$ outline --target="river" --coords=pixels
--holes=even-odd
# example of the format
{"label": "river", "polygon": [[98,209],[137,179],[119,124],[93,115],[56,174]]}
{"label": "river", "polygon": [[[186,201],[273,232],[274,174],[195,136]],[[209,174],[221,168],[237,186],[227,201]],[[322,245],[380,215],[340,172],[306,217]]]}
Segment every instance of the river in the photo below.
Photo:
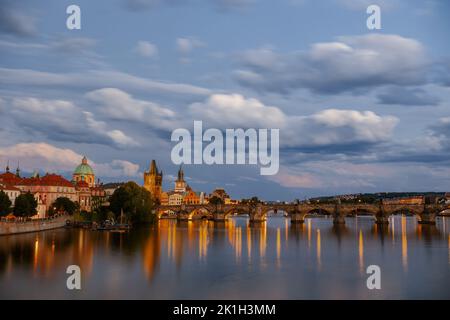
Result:
{"label": "river", "polygon": [[[346,218],[346,226],[334,227],[331,218],[308,218],[303,225],[291,225],[289,219],[275,215],[262,224],[251,225],[246,217],[235,217],[223,224],[210,221],[180,222],[173,220],[160,220],[156,225],[138,228],[124,234],[82,229],[62,229],[0,237],[0,299],[251,299],[413,299],[450,298],[450,218],[438,218],[436,226],[419,225],[414,217],[398,216],[391,217],[389,226],[383,228],[376,226],[370,217]],[[66,285],[68,265],[78,265],[81,270],[81,290],[69,290]],[[381,290],[369,290],[365,282],[369,276],[366,272],[368,265],[379,265],[381,273]]]}

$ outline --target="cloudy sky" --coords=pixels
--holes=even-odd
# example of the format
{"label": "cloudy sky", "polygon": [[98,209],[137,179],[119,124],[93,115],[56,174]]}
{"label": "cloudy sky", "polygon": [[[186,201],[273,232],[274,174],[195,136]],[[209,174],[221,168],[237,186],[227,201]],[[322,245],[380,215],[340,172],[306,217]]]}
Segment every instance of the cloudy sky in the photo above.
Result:
{"label": "cloudy sky", "polygon": [[[184,166],[188,182],[195,189],[209,192],[219,186],[226,188],[233,197],[248,197],[254,195],[273,200],[286,200],[321,195],[386,191],[450,191],[450,44],[448,40],[450,4],[443,0],[333,0],[323,1],[301,0],[209,0],[20,1],[0,0],[0,163],[3,168],[8,160],[13,168],[19,160],[22,171],[58,172],[68,177],[83,155],[87,156],[102,181],[134,180],[142,184],[142,172],[148,168],[151,159],[156,159],[165,174],[164,189],[172,188],[177,168],[170,159],[172,129],[181,128],[192,129],[194,120],[202,120],[205,127],[224,128],[280,128],[280,172],[274,176],[260,176],[259,166]],[[382,8],[382,30],[371,31],[366,28],[366,7],[376,3]],[[75,3],[81,7],[81,30],[67,30],[66,25],[66,7]]]}

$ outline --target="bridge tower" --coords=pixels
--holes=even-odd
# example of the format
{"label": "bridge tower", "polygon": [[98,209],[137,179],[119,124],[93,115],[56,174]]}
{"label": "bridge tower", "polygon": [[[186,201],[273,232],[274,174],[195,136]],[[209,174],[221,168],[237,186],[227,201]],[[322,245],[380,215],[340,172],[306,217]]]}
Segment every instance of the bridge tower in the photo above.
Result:
{"label": "bridge tower", "polygon": [[144,188],[150,192],[152,196],[156,201],[160,202],[161,198],[162,188],[162,184],[163,174],[161,170],[159,173],[155,160],[152,160],[149,171],[144,172]]}

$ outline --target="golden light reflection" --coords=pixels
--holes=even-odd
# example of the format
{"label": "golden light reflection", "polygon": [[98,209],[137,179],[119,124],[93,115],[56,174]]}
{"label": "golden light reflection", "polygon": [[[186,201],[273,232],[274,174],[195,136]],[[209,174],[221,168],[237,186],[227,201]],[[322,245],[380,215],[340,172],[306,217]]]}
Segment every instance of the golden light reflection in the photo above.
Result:
{"label": "golden light reflection", "polygon": [[176,225],[172,225],[172,241],[171,239],[172,246],[171,253],[173,258],[176,258],[177,256],[177,230]]}
{"label": "golden light reflection", "polygon": [[189,220],[187,224],[188,232],[188,247],[191,252],[194,242],[195,236],[194,232],[193,221]]}
{"label": "golden light reflection", "polygon": [[288,243],[289,225],[289,222],[287,218],[285,220],[285,238],[286,248]]}
{"label": "golden light reflection", "polygon": [[147,279],[151,281],[154,277],[157,269],[159,265],[160,253],[160,241],[159,232],[160,228],[158,226],[158,231],[151,233],[146,242],[143,249],[143,269]]}
{"label": "golden light reflection", "polygon": [[239,261],[240,261],[242,253],[242,229],[243,228],[239,227],[236,229],[235,236],[235,250],[236,260]]}
{"label": "golden light reflection", "polygon": [[81,229],[78,236],[78,254],[81,256],[83,252],[83,247],[84,231],[85,230]]}
{"label": "golden light reflection", "polygon": [[252,243],[251,234],[251,230],[248,224],[246,230],[246,234],[247,240],[246,238],[247,244],[247,250],[249,262],[251,259],[251,255]]}
{"label": "golden light reflection", "polygon": [[226,225],[228,233],[228,240],[230,244],[234,249],[235,245],[235,224],[234,226],[235,222],[231,219],[228,219],[226,223],[227,223]]}
{"label": "golden light reflection", "polygon": [[392,241],[394,245],[395,243],[395,216],[392,216],[391,231],[392,229]]}
{"label": "golden light reflection", "polygon": [[202,225],[200,229],[199,230],[199,257],[200,259],[204,259],[205,258],[207,254],[208,244],[208,229],[207,225]]}
{"label": "golden light reflection", "polygon": [[281,233],[280,228],[277,228],[276,248],[277,260],[277,264],[278,268],[280,265],[281,259]]}
{"label": "golden light reflection", "polygon": [[311,219],[308,219],[308,249],[310,249],[311,245]]}
{"label": "golden light reflection", "polygon": [[362,230],[360,228],[359,237],[359,259],[360,273],[362,274],[364,271],[364,247]]}
{"label": "golden light reflection", "polygon": [[36,270],[38,265],[39,249],[39,241],[37,237],[36,238],[34,246],[34,255],[33,268],[35,272]]}
{"label": "golden light reflection", "polygon": [[319,271],[320,271],[321,267],[321,238],[320,229],[318,229],[317,232],[317,241],[316,245],[317,253],[317,263]]}
{"label": "golden light reflection", "polygon": [[419,240],[423,239],[422,238],[422,226],[421,224],[417,224],[416,233]]}
{"label": "golden light reflection", "polygon": [[261,227],[260,238],[260,254],[261,258],[265,257],[267,244],[267,235],[266,222],[263,222]]}
{"label": "golden light reflection", "polygon": [[170,260],[171,254],[172,242],[171,244],[172,239],[171,235],[172,231],[172,225],[170,224],[168,224],[167,233],[167,255]]}
{"label": "golden light reflection", "polygon": [[406,222],[406,217],[403,215],[402,214],[401,223],[402,245],[402,264],[405,272],[406,270],[407,272],[408,258],[408,245],[407,241]]}

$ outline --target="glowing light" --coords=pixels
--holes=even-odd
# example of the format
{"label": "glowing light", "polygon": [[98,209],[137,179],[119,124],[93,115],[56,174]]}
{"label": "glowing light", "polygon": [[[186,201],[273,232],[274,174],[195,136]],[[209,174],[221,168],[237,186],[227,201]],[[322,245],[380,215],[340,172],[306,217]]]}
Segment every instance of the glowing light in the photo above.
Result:
{"label": "glowing light", "polygon": [[318,229],[317,232],[317,241],[316,245],[317,253],[317,262],[319,270],[320,272],[321,264],[321,238],[320,229]]}
{"label": "glowing light", "polygon": [[364,271],[364,247],[362,230],[360,228],[359,237],[359,263],[361,275]]}
{"label": "glowing light", "polygon": [[401,219],[402,245],[402,262],[404,270],[405,271],[407,271],[408,259],[408,245],[407,241],[406,224],[406,217],[403,215]]}
{"label": "glowing light", "polygon": [[278,268],[280,266],[281,248],[281,235],[280,228],[277,228],[277,235],[276,244],[277,260],[277,264]]}
{"label": "glowing light", "polygon": [[247,224],[246,234],[247,238],[247,250],[249,262],[251,259],[251,253],[252,245],[251,240],[251,230]]}

